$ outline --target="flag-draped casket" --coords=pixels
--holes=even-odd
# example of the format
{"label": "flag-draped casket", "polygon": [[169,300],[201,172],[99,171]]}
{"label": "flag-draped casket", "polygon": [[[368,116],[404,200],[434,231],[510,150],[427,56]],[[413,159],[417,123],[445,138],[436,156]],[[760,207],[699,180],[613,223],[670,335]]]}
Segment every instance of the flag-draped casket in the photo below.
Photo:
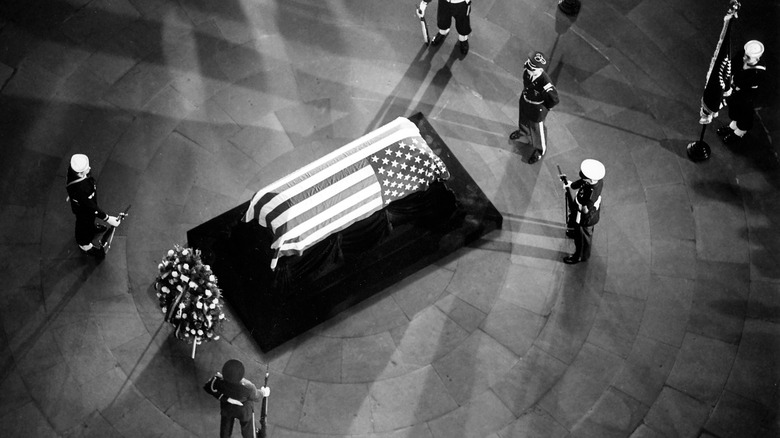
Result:
{"label": "flag-draped casket", "polygon": [[393,121],[334,151],[259,190],[251,201],[244,217],[245,222],[256,221],[270,232],[275,255],[271,262],[272,270],[282,256],[300,255],[315,244],[384,208],[394,201],[427,189],[432,183],[450,178],[446,166],[423,139],[417,126],[406,118],[400,117]]}

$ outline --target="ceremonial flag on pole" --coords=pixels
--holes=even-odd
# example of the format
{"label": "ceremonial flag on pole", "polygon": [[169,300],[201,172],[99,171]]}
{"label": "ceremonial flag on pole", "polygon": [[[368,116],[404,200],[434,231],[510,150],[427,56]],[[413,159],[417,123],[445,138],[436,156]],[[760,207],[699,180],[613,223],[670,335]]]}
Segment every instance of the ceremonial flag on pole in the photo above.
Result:
{"label": "ceremonial flag on pole", "polygon": [[433,181],[447,179],[449,174],[444,164],[423,140],[417,127],[407,119],[399,118],[294,172],[262,189],[255,194],[244,217],[245,222],[256,220],[271,231],[274,239],[271,248],[277,250],[270,266],[274,269],[280,256],[302,254],[305,249],[383,208],[391,202],[415,192],[425,190]]}
{"label": "ceremonial flag on pole", "polygon": [[701,102],[700,119],[699,123],[704,124],[710,124],[722,106],[724,92],[730,87],[731,69],[731,40],[730,36],[732,19],[737,17],[737,12],[740,6],[738,1],[732,0],[728,11],[724,18],[724,22],[716,48],[707,73],[705,87]]}

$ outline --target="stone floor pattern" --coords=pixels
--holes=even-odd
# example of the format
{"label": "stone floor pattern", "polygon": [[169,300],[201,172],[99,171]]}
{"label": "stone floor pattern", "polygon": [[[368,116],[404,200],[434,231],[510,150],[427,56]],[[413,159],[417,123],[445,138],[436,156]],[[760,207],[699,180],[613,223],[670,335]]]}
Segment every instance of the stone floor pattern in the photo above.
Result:
{"label": "stone floor pattern", "polygon": [[[256,383],[270,365],[269,437],[341,436],[397,438],[534,437],[777,437],[780,398],[780,167],[773,138],[779,137],[776,80],[767,103],[757,111],[760,122],[739,146],[724,146],[714,133],[724,115],[704,132],[713,158],[697,164],[687,159],[684,146],[700,136],[699,101],[727,2],[652,0],[584,0],[578,17],[561,15],[555,1],[481,0],[473,1],[471,51],[461,57],[454,29],[439,48],[424,47],[414,1],[346,0],[4,0],[0,6],[0,313],[0,435],[10,437],[218,437],[219,407],[200,387],[229,357],[243,360]],[[504,227],[268,353],[261,352],[230,308],[222,340],[200,346],[193,361],[188,345],[175,339],[158,306],[152,285],[158,261],[173,244],[186,244],[186,231],[249,199],[263,185],[393,119],[422,111],[503,215]],[[74,218],[65,200],[65,171],[72,153],[87,153],[98,182],[101,206],[113,214],[133,204],[107,258],[101,264],[81,254],[73,239]],[[570,267],[560,260],[574,249],[563,233],[563,199],[555,165],[574,177],[583,158],[599,158],[606,166],[602,222],[596,227],[593,259]],[[562,103],[548,115],[549,152],[540,163],[528,165],[531,148],[507,140],[516,126],[522,64],[529,50],[546,51]],[[777,1],[744,2],[733,38],[736,47],[753,38],[764,40],[771,78],[778,70]],[[435,33],[435,1],[427,12],[428,28]]]}

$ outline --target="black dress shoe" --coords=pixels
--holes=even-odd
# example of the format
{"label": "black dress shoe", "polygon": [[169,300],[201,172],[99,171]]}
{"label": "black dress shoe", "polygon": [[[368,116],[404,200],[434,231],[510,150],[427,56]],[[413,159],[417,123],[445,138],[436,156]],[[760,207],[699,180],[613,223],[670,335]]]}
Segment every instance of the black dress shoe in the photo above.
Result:
{"label": "black dress shoe", "polygon": [[564,263],[569,264],[576,264],[580,262],[581,261],[578,257],[572,256],[568,256],[563,259]]}
{"label": "black dress shoe", "polygon": [[511,133],[509,137],[511,140],[515,140],[519,139],[522,135],[522,134],[519,129]]}
{"label": "black dress shoe", "polygon": [[722,137],[725,136],[730,133],[733,133],[733,131],[730,127],[726,126],[719,127],[716,131],[717,134]]}
{"label": "black dress shoe", "polygon": [[463,41],[460,41],[460,52],[464,55],[466,55],[468,52],[469,48],[469,44],[467,40]]}
{"label": "black dress shoe", "polygon": [[569,238],[574,239],[576,236],[575,232],[571,230],[567,230],[565,234],[567,238]]}
{"label": "black dress shoe", "polygon": [[437,46],[445,39],[446,35],[439,33],[437,33],[432,40],[430,44],[433,46]]}
{"label": "black dress shoe", "polygon": [[529,164],[533,164],[541,160],[543,155],[541,150],[535,148],[534,152],[529,159]]}

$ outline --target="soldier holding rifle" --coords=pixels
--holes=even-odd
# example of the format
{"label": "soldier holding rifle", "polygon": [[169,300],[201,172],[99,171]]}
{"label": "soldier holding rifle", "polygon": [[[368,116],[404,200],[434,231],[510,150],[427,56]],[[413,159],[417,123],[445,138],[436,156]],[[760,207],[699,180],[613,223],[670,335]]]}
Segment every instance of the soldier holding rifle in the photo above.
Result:
{"label": "soldier holding rifle", "polygon": [[221,413],[220,438],[229,438],[233,432],[234,420],[238,419],[241,429],[242,438],[255,438],[255,432],[253,402],[270,395],[270,390],[266,385],[258,389],[253,383],[244,377],[245,368],[242,362],[232,358],[224,364],[221,373],[217,372],[204,386],[205,391],[220,400]]}
{"label": "soldier holding rifle", "polygon": [[591,245],[594,227],[599,220],[602,199],[601,195],[605,173],[605,166],[600,162],[593,159],[587,159],[582,162],[579,175],[580,179],[574,182],[569,182],[564,174],[559,171],[559,176],[565,187],[567,194],[568,215],[567,220],[567,237],[573,238],[575,242],[575,253],[562,259],[567,264],[574,264],[588,260],[591,253]]}

